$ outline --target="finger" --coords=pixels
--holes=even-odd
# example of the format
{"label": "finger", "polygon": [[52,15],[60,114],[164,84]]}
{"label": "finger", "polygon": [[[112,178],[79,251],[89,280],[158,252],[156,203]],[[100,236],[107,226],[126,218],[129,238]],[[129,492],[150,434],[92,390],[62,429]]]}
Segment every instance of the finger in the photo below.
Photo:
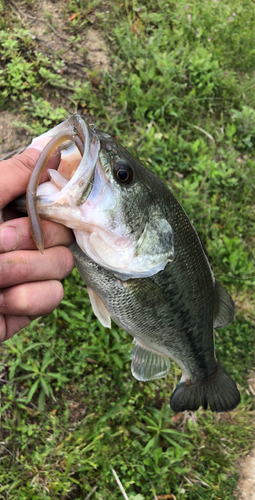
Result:
{"label": "finger", "polygon": [[59,281],[51,280],[41,282],[25,283],[2,290],[2,298],[3,302],[0,308],[0,313],[5,315],[21,317],[21,316],[32,317],[36,316],[36,317],[48,314],[56,308],[63,298],[64,292],[62,284]]}
{"label": "finger", "polygon": [[[20,195],[25,193],[29,180],[32,171],[43,147],[40,144],[38,149],[33,145],[24,151],[22,154],[13,156],[11,159],[0,162],[0,184],[1,188],[0,210]],[[53,154],[49,160],[40,182],[44,182],[48,179],[47,170],[50,168],[56,169],[58,167],[60,160],[60,149],[58,148]]]}
{"label": "finger", "polygon": [[[30,229],[29,218],[24,218],[15,219],[4,223],[0,225],[0,253],[7,252],[14,250],[36,250],[37,248],[32,238]],[[64,226],[56,223],[43,220],[42,224],[44,232],[44,236],[45,248],[47,248],[61,245],[70,246],[74,241],[74,236],[72,231]]]}
{"label": "finger", "polygon": [[46,249],[42,256],[38,251],[27,250],[29,251],[18,250],[14,252],[8,252],[0,255],[0,288],[4,288],[16,285],[22,283],[37,281],[42,281],[52,279],[61,280],[70,273],[74,266],[74,259],[70,250],[63,246],[54,247]]}
{"label": "finger", "polygon": [[0,314],[0,342],[7,340],[12,337],[15,333],[17,333],[23,328],[24,328],[30,324],[31,320],[29,317],[25,316],[18,317],[12,316],[6,316],[2,314]]}

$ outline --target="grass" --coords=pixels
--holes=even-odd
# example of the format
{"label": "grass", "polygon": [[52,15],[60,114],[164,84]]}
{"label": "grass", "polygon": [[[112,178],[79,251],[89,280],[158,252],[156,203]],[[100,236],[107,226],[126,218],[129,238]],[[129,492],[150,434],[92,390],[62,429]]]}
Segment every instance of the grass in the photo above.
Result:
{"label": "grass", "polygon": [[[206,246],[216,277],[231,293],[237,305],[236,319],[233,324],[219,331],[216,336],[217,355],[239,386],[243,402],[234,412],[216,415],[202,411],[174,415],[169,406],[169,399],[181,371],[173,364],[168,378],[156,382],[142,383],[133,379],[130,372],[131,337],[115,326],[110,331],[101,326],[92,313],[86,289],[76,270],[64,281],[65,299],[53,314],[38,320],[2,346],[1,367],[0,495],[5,499],[76,499],[83,500],[95,488],[92,498],[120,500],[123,496],[111,471],[115,469],[130,500],[150,500],[157,495],[175,495],[177,499],[232,500],[238,476],[234,460],[250,450],[254,437],[254,401],[247,382],[250,372],[255,366],[254,350],[255,294],[254,256],[255,226],[254,208],[255,176],[254,8],[252,2],[243,1],[214,2],[198,0],[194,3],[144,0],[138,3],[126,0],[121,4],[113,0],[103,7],[99,2],[68,1],[62,4],[66,36],[73,50],[79,51],[84,62],[83,75],[73,76],[71,62],[66,60],[61,50],[42,52],[37,40],[32,37],[27,19],[0,2],[0,68],[1,108],[23,113],[24,121],[18,124],[35,136],[50,128],[76,110],[116,137],[168,184],[184,207]],[[82,43],[82,34],[91,24],[107,42],[111,66],[102,74],[86,64],[86,48]],[[37,1],[17,2],[20,9],[36,7]]]}

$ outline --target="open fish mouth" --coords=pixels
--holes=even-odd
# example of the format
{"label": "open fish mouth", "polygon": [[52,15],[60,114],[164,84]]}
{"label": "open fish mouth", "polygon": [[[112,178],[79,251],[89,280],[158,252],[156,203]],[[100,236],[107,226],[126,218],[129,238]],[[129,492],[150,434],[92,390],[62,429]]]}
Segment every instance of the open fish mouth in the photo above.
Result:
{"label": "open fish mouth", "polygon": [[[108,134],[93,129],[79,115],[75,115],[35,140],[42,144],[50,139],[40,155],[33,171],[28,185],[26,206],[30,221],[31,232],[38,249],[43,253],[44,245],[44,237],[40,217],[63,224],[73,230],[78,246],[94,262],[124,279],[150,276],[165,268],[168,262],[172,261],[174,253],[172,228],[163,215],[159,215],[157,207],[151,206],[150,190],[146,190],[149,201],[145,210],[141,210],[141,204],[138,200],[144,184],[133,174],[137,162]],[[48,160],[57,147],[67,141],[74,143],[61,158],[60,166],[57,171],[49,169],[50,181],[39,185],[39,180]],[[126,184],[125,175],[130,175]],[[149,175],[145,169],[144,175]]]}
{"label": "open fish mouth", "polygon": [[[30,219],[31,231],[39,250],[43,252],[43,232],[39,216],[62,224],[73,229],[76,241],[71,250],[74,254],[76,265],[88,288],[93,310],[104,326],[110,327],[110,317],[122,328],[135,337],[135,346],[132,357],[132,373],[139,380],[152,380],[165,376],[170,367],[169,356],[182,368],[183,375],[171,398],[171,407],[174,411],[195,410],[201,405],[206,409],[208,403],[213,411],[230,411],[240,402],[240,396],[236,385],[215,358],[213,328],[225,326],[232,322],[234,315],[234,303],[226,291],[216,282],[206,254],[197,233],[178,201],[160,179],[147,169],[109,135],[93,129],[79,115],[75,115],[37,139],[41,146],[47,143],[40,156],[32,174],[27,191],[27,209]],[[40,176],[50,157],[57,147],[67,141],[74,143],[62,156],[58,171],[48,170],[51,181],[39,185]]]}
{"label": "open fish mouth", "polygon": [[[84,203],[90,192],[96,164],[100,148],[100,140],[87,123],[78,114],[73,116],[41,136],[41,138],[51,138],[43,150],[32,173],[27,190],[27,211],[29,216],[32,235],[35,242],[39,250],[43,253],[44,245],[44,237],[41,223],[39,213],[45,218],[53,220],[57,218],[57,222],[64,222],[66,226],[66,219],[71,217],[72,207],[76,207]],[[69,147],[63,155],[65,160],[63,163],[69,163],[72,167],[72,172],[66,172],[65,167],[62,166],[63,176],[61,172],[61,165],[59,171],[51,170],[48,171],[52,182],[43,184],[38,187],[41,175],[50,157],[57,147],[67,141],[73,141],[73,146]],[[75,172],[73,172],[75,165],[80,155],[80,162]],[[61,212],[63,215],[63,220],[61,220]],[[73,222],[70,227],[74,228]],[[74,217],[77,219],[77,212]]]}

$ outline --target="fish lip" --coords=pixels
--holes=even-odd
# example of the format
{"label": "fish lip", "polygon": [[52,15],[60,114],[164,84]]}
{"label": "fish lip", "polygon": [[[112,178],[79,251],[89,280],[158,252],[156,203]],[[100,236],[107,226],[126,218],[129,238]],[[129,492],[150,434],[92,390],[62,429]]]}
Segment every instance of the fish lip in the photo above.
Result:
{"label": "fish lip", "polygon": [[[94,130],[90,126],[86,120],[81,118],[80,115],[75,115],[71,118],[77,122],[77,128],[81,128],[86,139],[83,154],[81,160],[74,174],[67,182],[65,186],[60,189],[56,196],[53,194],[42,194],[36,196],[36,202],[38,207],[57,203],[60,192],[62,196],[66,196],[68,204],[71,206],[79,206],[87,200],[92,188],[96,165],[98,160],[101,143],[100,139]],[[52,134],[54,129],[43,135],[49,135],[52,137],[58,133],[60,126],[56,126],[56,132]],[[61,124],[61,129],[65,129],[64,124],[69,127],[70,118]]]}
{"label": "fish lip", "polygon": [[[88,191],[87,190],[91,181],[91,178],[94,173],[99,151],[101,146],[100,140],[89,125],[87,121],[82,119],[79,115],[74,115],[73,120],[77,122],[77,130],[81,129],[85,139],[84,149],[81,161],[75,173],[62,190],[63,194],[68,191],[69,204],[72,206],[80,205],[84,196],[84,191]],[[91,153],[94,153],[90,162]],[[96,151],[92,152],[93,148]]]}

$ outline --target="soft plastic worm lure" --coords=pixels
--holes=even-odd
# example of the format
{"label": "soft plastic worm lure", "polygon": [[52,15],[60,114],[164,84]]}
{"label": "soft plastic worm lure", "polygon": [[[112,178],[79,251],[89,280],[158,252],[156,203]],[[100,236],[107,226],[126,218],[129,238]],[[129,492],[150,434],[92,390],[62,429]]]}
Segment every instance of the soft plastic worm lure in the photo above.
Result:
{"label": "soft plastic worm lure", "polygon": [[31,175],[27,190],[26,202],[28,215],[30,220],[30,225],[32,236],[37,247],[43,254],[44,246],[44,234],[40,218],[37,211],[36,200],[36,194],[40,179],[46,165],[49,159],[58,146],[68,140],[74,142],[78,149],[82,157],[81,163],[85,163],[88,158],[90,149],[91,137],[90,130],[88,126],[79,115],[74,115],[47,134],[54,132],[54,136],[42,151]]}

